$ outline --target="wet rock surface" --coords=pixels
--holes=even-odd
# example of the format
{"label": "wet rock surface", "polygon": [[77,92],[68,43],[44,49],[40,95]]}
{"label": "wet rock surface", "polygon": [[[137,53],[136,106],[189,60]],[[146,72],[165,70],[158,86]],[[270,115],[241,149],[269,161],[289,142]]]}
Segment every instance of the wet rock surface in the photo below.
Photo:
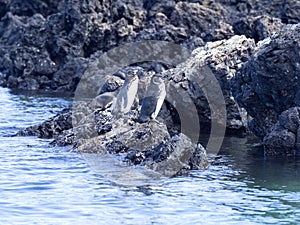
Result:
{"label": "wet rock surface", "polygon": [[[86,154],[110,154],[115,156],[120,162],[130,166],[142,166],[160,173],[165,176],[173,176],[191,169],[206,169],[208,165],[208,161],[205,150],[202,145],[193,143],[190,138],[182,133],[170,134],[167,127],[160,116],[159,121],[151,121],[147,123],[137,123],[137,117],[141,107],[134,109],[126,117],[118,119],[114,119],[110,113],[111,108],[103,109],[96,109],[94,112],[92,106],[89,110],[87,105],[82,106],[86,111],[84,112],[86,116],[78,115],[70,109],[66,109],[51,119],[37,126],[33,126],[18,133],[17,135],[37,135],[43,138],[55,138],[52,144],[62,146],[71,145],[73,150]],[[76,117],[81,118],[76,127],[70,127],[73,125],[69,123],[71,119],[76,120]]]}
{"label": "wet rock surface", "polygon": [[[291,118],[297,118],[294,108],[284,113],[282,112],[293,107],[299,106],[300,102],[299,100],[300,92],[299,83],[300,61],[299,54],[300,38],[299,34],[300,28],[300,24],[287,26],[278,33],[259,43],[254,52],[252,57],[238,72],[233,81],[233,92],[236,99],[240,105],[246,109],[249,114],[253,119],[249,122],[249,129],[257,136],[264,140],[266,147],[266,153],[273,155],[283,155],[288,151],[285,149],[294,149],[297,133],[294,129],[290,130],[282,128],[283,123],[287,123],[286,126],[291,126],[291,121],[284,119],[289,113]],[[296,126],[296,120],[294,125]]]}

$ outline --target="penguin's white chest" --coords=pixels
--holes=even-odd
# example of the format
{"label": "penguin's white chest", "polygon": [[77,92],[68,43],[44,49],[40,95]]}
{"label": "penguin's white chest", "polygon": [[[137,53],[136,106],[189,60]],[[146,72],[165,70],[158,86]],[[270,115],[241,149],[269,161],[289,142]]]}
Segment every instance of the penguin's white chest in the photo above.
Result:
{"label": "penguin's white chest", "polygon": [[123,100],[124,104],[124,113],[128,113],[130,111],[135,99],[138,89],[138,79],[134,79],[132,82],[127,85],[126,90],[123,96],[124,96]]}
{"label": "penguin's white chest", "polygon": [[119,92],[115,103],[113,109],[113,114],[121,114],[121,113],[125,114],[129,112],[130,111],[135,99],[138,89],[138,82],[139,82],[138,78],[136,78],[129,81],[129,82],[124,84],[122,88],[121,88]]}

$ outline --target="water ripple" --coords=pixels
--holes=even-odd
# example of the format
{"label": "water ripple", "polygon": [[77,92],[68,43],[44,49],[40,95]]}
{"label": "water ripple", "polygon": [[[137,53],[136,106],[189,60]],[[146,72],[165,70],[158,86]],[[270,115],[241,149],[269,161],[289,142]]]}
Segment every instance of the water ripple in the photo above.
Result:
{"label": "water ripple", "polygon": [[53,115],[64,106],[69,105],[68,101],[56,98],[41,96],[12,95],[7,89],[0,88],[1,103],[0,128],[0,224],[50,224],[87,224],[91,225],[106,224],[213,224],[300,224],[300,161],[286,162],[280,162],[268,161],[251,153],[253,149],[247,139],[227,138],[221,152],[218,157],[212,156],[212,165],[207,171],[191,171],[190,175],[173,178],[164,178],[140,168],[130,168],[119,165],[112,158],[101,156],[89,156],[68,152],[68,148],[53,148],[49,146],[50,140],[44,140],[33,137],[6,137],[20,129],[30,125],[36,124]]}

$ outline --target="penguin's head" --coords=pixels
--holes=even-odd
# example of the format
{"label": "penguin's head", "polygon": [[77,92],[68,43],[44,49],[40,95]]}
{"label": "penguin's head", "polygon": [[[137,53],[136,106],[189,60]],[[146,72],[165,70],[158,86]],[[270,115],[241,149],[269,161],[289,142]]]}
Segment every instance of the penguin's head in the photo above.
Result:
{"label": "penguin's head", "polygon": [[127,75],[129,78],[132,78],[137,76],[138,70],[136,69],[130,69],[132,70],[128,70]]}
{"label": "penguin's head", "polygon": [[153,75],[151,79],[151,83],[157,85],[162,84],[163,83],[163,79],[162,76],[154,75]]}
{"label": "penguin's head", "polygon": [[141,67],[136,66],[134,67],[127,67],[129,68],[125,69],[125,72],[126,74],[129,79],[132,78],[136,77],[137,76],[139,78],[143,76],[143,71],[145,70]]}

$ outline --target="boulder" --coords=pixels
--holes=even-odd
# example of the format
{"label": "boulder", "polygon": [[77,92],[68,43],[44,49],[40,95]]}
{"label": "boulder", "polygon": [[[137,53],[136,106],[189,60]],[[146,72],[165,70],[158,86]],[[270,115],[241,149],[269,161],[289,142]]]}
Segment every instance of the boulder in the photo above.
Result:
{"label": "boulder", "polygon": [[[162,122],[153,122],[141,124],[137,123],[135,114],[133,113],[127,118],[122,118],[115,120],[111,117],[110,112],[106,110],[98,110],[90,116],[84,118],[79,122],[77,127],[63,131],[60,135],[55,137],[53,144],[60,145],[72,144],[75,150],[85,154],[110,154],[115,156],[121,163],[125,163],[130,166],[141,166],[155,171],[165,176],[173,176],[178,174],[187,170],[204,169],[208,168],[208,161],[205,150],[200,144],[196,145],[192,143],[191,139],[181,133],[171,136],[166,125]],[[25,135],[25,131],[18,134]],[[98,131],[101,126],[101,132]],[[35,134],[29,132],[26,134]],[[109,129],[104,129],[105,126]]]}
{"label": "boulder", "polygon": [[[220,127],[225,121],[228,134],[241,134],[245,132],[246,126],[245,122],[247,116],[246,112],[239,108],[233,98],[231,90],[231,80],[234,76],[237,70],[250,56],[255,45],[253,39],[249,39],[244,36],[235,36],[227,40],[212,42],[207,43],[204,47],[197,48],[192,52],[192,56],[187,60],[173,69],[168,70],[164,73],[168,80],[167,91],[167,98],[173,105],[177,105],[177,109],[181,108],[186,109],[185,114],[187,116],[186,120],[194,121],[195,116],[198,116],[201,126],[204,131],[209,132],[212,117],[217,118]],[[196,114],[191,109],[188,102],[190,98],[197,110]],[[224,107],[221,105],[225,102]],[[222,106],[225,110],[222,111]],[[195,131],[190,132],[195,134]],[[220,92],[217,94],[218,89]]]}
{"label": "boulder", "polygon": [[[299,50],[300,42],[300,24],[290,25],[285,27],[279,32],[259,43],[255,49],[251,59],[242,66],[238,71],[232,82],[232,88],[234,96],[240,106],[244,107],[252,118],[249,124],[249,129],[257,136],[261,138],[268,146],[272,146],[272,137],[279,136],[274,134],[274,125],[277,123],[282,112],[300,104],[299,98],[300,94],[299,82],[300,62]],[[290,133],[284,132],[283,136],[288,137],[287,143],[292,139]],[[271,136],[268,133],[273,132]],[[280,142],[284,142],[283,138]],[[267,155],[270,151],[266,151]],[[274,143],[277,142],[274,138]],[[283,153],[286,150],[282,149]]]}
{"label": "boulder", "polygon": [[171,137],[166,126],[162,123],[155,122],[146,124],[140,124],[135,122],[121,119],[120,121],[115,121],[112,129],[104,134],[96,137],[86,139],[78,146],[78,150],[83,153],[98,154],[110,154],[117,155],[120,160],[131,166],[142,166],[155,171],[165,176],[173,176],[186,170],[197,169],[206,169],[208,165],[208,162],[205,149],[200,144],[196,145],[192,143],[190,139],[182,133]]}
{"label": "boulder", "polygon": [[300,123],[300,115],[299,117],[300,107],[293,107],[283,112],[279,115],[278,122],[271,128],[269,133],[264,137],[263,142],[266,155],[274,157],[279,157],[292,156],[299,155],[300,151],[300,131],[299,127]]}

